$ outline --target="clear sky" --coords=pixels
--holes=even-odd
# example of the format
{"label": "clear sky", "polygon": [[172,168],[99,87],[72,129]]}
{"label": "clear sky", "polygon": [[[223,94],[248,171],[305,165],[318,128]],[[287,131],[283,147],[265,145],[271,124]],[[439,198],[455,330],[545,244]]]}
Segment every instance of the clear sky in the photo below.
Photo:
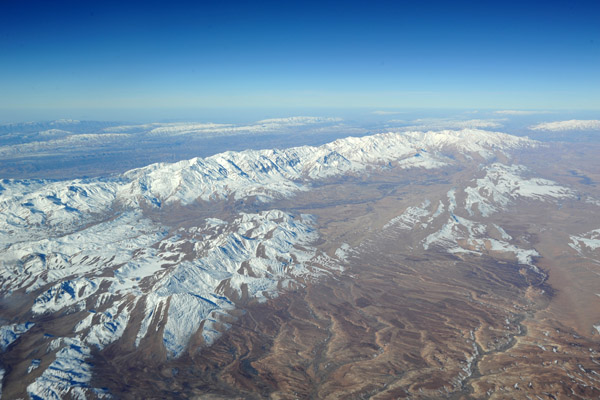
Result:
{"label": "clear sky", "polygon": [[296,1],[194,1],[60,1],[0,0],[0,109],[34,113],[44,109],[57,111],[75,109],[141,109],[215,107],[436,107],[560,109],[600,109],[600,1],[489,2],[419,1]]}

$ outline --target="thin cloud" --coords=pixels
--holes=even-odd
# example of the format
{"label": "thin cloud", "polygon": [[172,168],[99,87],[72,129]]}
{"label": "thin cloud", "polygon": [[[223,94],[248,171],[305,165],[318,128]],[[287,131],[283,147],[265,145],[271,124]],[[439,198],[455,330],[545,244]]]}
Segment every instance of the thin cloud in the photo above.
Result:
{"label": "thin cloud", "polygon": [[543,131],[575,131],[600,130],[600,120],[569,120],[565,121],[558,121],[541,123],[533,126],[529,127],[530,130]]}
{"label": "thin cloud", "polygon": [[318,117],[296,116],[298,117],[276,118],[262,120],[255,122],[258,124],[276,124],[294,126],[300,125],[315,124],[337,122],[343,121],[341,118],[325,117]]}
{"label": "thin cloud", "polygon": [[550,112],[546,111],[525,110],[499,110],[494,112],[495,114],[504,115],[528,115],[543,114],[547,114]]}
{"label": "thin cloud", "polygon": [[245,125],[222,124],[208,123],[157,123],[111,127],[104,130],[111,132],[120,132],[167,136],[188,135],[197,134],[206,137],[231,135],[247,133],[257,133],[284,130],[290,128],[313,125],[316,126],[325,125],[330,126],[334,123],[343,121],[339,118],[296,116],[298,117],[277,118],[261,120],[251,124]]}
{"label": "thin cloud", "polygon": [[405,113],[406,112],[398,111],[386,111],[379,110],[375,111],[370,112],[375,115],[383,115],[381,116],[388,115],[396,115]]}
{"label": "thin cloud", "polygon": [[[419,119],[409,122],[410,125],[402,128],[407,129],[415,129],[420,130],[427,129],[431,130],[440,129],[474,129],[497,128],[502,127],[501,119],[473,119],[465,120],[443,119],[437,119],[433,118],[431,119]],[[398,120],[390,120],[389,123],[406,123],[406,121]]]}

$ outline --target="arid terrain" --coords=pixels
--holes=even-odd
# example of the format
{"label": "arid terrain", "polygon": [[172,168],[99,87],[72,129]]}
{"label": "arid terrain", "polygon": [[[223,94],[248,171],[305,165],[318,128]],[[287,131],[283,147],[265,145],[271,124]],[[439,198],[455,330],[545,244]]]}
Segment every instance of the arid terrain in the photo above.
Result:
{"label": "arid terrain", "polygon": [[[165,211],[147,207],[144,215],[170,228],[168,236],[178,231],[178,249],[162,259],[176,263],[197,258],[191,228],[214,216],[235,225],[237,214],[258,215],[274,208],[285,213],[272,220],[281,225],[288,214],[306,220],[305,214],[314,216],[316,237],[290,246],[291,251],[272,256],[268,244],[276,231],[267,232],[254,252],[257,259],[276,259],[288,268],[313,246],[315,256],[306,261],[311,274],[297,274],[292,281],[280,280],[273,296],[253,297],[252,288],[243,282],[238,291],[231,281],[223,281],[215,291],[235,304],[204,320],[175,358],[170,355],[161,314],[170,303],[159,303],[155,316],[148,322],[142,303],[118,303],[130,310],[129,324],[122,330],[120,338],[91,348],[91,380],[84,386],[118,398],[261,399],[347,399],[446,398],[551,399],[600,397],[600,328],[600,261],[599,249],[585,243],[585,235],[600,227],[599,147],[574,145],[561,148],[551,146],[516,151],[509,160],[500,154],[490,161],[465,158],[442,169],[371,168],[364,173],[326,178],[289,197],[260,202],[254,197],[173,205]],[[73,309],[49,316],[28,314],[36,323],[0,357],[7,371],[2,394],[8,398],[20,398],[53,360],[40,355],[47,336],[66,336],[89,311]],[[5,318],[22,318],[22,306],[31,307],[31,299],[23,291],[0,302]],[[252,278],[260,275],[254,260],[240,263],[238,273]],[[523,194],[510,197],[505,193],[517,193],[506,176],[518,177]],[[486,176],[495,181],[493,187],[506,192],[492,194],[484,188]],[[240,237],[258,238],[259,224]],[[210,340],[202,331],[209,323],[216,336]],[[42,359],[40,367],[30,370],[31,359]],[[153,247],[166,252],[165,238]],[[152,335],[141,336],[138,332],[143,324]],[[108,276],[118,271],[114,268],[103,273]],[[141,283],[151,288],[150,279]]]}

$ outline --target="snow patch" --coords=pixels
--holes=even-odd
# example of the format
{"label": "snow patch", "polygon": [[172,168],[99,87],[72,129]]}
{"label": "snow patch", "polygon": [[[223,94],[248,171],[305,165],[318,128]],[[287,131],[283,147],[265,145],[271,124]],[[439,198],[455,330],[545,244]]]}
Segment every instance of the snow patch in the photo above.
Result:
{"label": "snow patch", "polygon": [[390,220],[387,224],[383,226],[383,229],[387,229],[394,226],[400,229],[407,230],[414,229],[419,223],[423,228],[427,227],[427,223],[421,222],[422,218],[428,217],[430,213],[427,209],[431,204],[429,200],[425,200],[420,206],[416,207],[408,207],[401,215],[394,218]]}
{"label": "snow patch", "polygon": [[41,362],[41,360],[39,359],[33,359],[31,362],[30,366],[29,366],[27,371],[28,375],[32,371],[36,369],[40,366]]}
{"label": "snow patch", "polygon": [[345,243],[342,243],[339,248],[335,251],[335,256],[339,259],[344,262],[348,262],[348,258],[354,251],[349,244]]}
{"label": "snow patch", "polygon": [[0,327],[0,350],[4,351],[15,341],[23,334],[25,333],[35,325],[31,322],[25,322],[27,323],[7,325]]}

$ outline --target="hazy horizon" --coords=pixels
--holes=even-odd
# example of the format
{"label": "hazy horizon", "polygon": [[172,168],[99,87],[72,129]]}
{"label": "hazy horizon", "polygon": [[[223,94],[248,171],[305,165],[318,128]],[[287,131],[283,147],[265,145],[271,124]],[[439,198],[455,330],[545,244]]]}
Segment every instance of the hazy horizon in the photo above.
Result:
{"label": "hazy horizon", "polygon": [[538,117],[539,120],[557,120],[563,118],[598,118],[600,109],[526,109],[515,107],[498,108],[424,107],[403,108],[399,107],[200,107],[198,108],[148,108],[130,109],[126,108],[74,109],[44,109],[24,110],[0,109],[0,125],[34,122],[46,122],[67,119],[83,121],[97,121],[139,123],[197,122],[232,123],[252,122],[264,119],[303,116],[338,117],[346,119],[375,119],[407,117],[421,117],[425,116],[438,117],[450,116],[455,117],[460,115],[476,117],[483,116],[522,118]]}

